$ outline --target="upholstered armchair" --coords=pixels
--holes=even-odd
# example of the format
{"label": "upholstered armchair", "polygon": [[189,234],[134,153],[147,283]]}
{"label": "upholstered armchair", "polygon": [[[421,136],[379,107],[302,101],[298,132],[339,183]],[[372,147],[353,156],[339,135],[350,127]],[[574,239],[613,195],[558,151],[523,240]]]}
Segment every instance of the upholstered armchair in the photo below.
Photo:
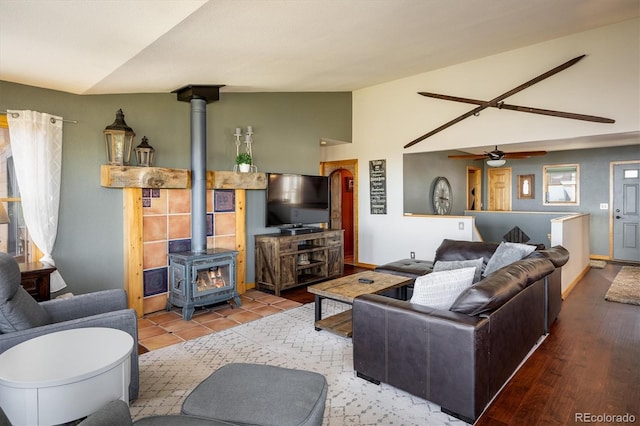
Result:
{"label": "upholstered armchair", "polygon": [[[22,342],[46,334],[71,329],[89,327],[106,327],[118,329],[127,332],[133,337],[134,345],[138,344],[136,311],[128,308],[126,292],[122,289],[100,291],[81,295],[38,303],[22,288],[20,271],[17,262],[8,254],[0,252],[0,353]],[[137,346],[134,346],[131,356],[131,378],[129,390],[129,396],[132,400],[137,398],[139,386],[139,371]],[[47,356],[47,354],[38,354],[34,358]]]}

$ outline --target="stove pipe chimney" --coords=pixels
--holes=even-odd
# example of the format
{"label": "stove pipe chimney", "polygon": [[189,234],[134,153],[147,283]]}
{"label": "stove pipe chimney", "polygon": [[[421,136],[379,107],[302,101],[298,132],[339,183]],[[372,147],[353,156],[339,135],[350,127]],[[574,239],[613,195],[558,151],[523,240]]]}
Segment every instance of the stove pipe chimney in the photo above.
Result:
{"label": "stove pipe chimney", "polygon": [[191,251],[195,253],[203,253],[207,251],[206,236],[206,161],[207,157],[206,150],[206,103],[219,101],[219,89],[224,85],[211,85],[205,86],[189,85],[172,92],[177,94],[177,100],[191,103],[191,222]]}

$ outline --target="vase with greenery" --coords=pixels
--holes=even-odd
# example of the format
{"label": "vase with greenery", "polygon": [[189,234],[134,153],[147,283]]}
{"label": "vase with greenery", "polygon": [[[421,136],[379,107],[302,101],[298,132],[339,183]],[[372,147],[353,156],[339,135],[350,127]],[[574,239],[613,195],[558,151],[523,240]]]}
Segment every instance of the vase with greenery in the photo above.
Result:
{"label": "vase with greenery", "polygon": [[236,163],[238,166],[241,172],[248,172],[252,163],[252,159],[250,154],[246,152],[242,152],[237,155],[236,159]]}

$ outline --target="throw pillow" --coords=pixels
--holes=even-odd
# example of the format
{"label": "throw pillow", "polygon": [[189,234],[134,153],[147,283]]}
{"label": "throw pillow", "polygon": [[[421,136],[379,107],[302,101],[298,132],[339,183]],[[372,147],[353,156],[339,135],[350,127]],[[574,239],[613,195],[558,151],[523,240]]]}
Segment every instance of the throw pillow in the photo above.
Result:
{"label": "throw pillow", "polygon": [[443,309],[448,310],[461,292],[471,286],[475,273],[476,267],[469,267],[454,270],[435,272],[416,278],[414,285],[413,294],[409,302],[438,309]]}
{"label": "throw pillow", "polygon": [[472,267],[476,268],[473,280],[473,283],[480,281],[482,277],[481,278],[483,263],[483,258],[481,257],[477,259],[456,261],[436,261],[433,268],[433,272],[438,272],[442,271],[459,269],[463,268]]}
{"label": "throw pillow", "polygon": [[503,267],[519,260],[523,258],[534,251],[536,247],[531,245],[516,243],[501,242],[497,249],[489,260],[485,269],[482,275],[485,277]]}

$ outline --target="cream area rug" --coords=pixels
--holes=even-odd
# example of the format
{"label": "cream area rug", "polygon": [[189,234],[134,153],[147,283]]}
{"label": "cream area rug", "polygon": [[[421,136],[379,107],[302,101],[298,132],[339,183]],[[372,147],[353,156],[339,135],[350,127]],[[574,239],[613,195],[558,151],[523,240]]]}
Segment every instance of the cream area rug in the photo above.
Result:
{"label": "cream area rug", "polygon": [[605,296],[605,300],[630,304],[640,305],[640,267],[630,266],[623,266],[616,276]]}
{"label": "cream area rug", "polygon": [[[195,386],[224,364],[240,362],[263,364],[318,372],[326,377],[329,386],[323,425],[466,425],[466,423],[442,413],[437,405],[385,384],[375,385],[357,377],[353,369],[352,340],[338,336],[326,331],[314,331],[314,303],[303,306],[179,344],[148,352],[140,356],[140,397],[131,404],[130,410],[134,419],[160,414],[179,413],[183,400]],[[347,305],[327,300],[323,302],[323,317],[343,311]]]}

